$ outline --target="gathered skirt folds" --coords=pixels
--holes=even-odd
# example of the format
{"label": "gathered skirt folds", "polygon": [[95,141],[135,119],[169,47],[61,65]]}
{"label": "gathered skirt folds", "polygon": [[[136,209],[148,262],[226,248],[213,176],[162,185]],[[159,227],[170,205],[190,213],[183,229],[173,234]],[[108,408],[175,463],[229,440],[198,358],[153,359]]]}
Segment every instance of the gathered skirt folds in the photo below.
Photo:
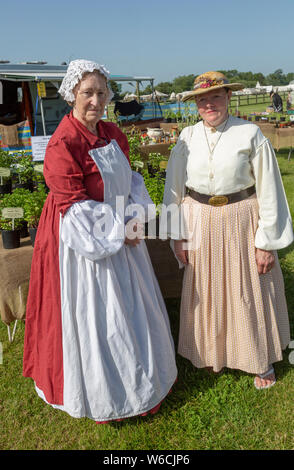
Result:
{"label": "gathered skirt folds", "polygon": [[[63,373],[64,377],[63,390],[63,405],[51,404],[54,408],[59,409],[76,418],[87,417],[96,421],[110,421],[140,415],[154,409],[169,393],[177,377],[173,339],[171,334],[168,315],[145,243],[142,239],[139,245],[132,247],[125,245],[115,254],[98,261],[92,261],[78,254],[60,240],[61,301]],[[44,392],[35,384],[38,395],[48,403]]]}
{"label": "gathered skirt folds", "polygon": [[282,350],[286,348],[290,341],[290,332],[283,278],[276,251],[274,267],[266,274],[259,275],[255,258],[255,247],[254,242],[258,221],[258,205],[256,194],[240,202],[218,207],[198,203],[188,195],[183,202],[186,221],[190,231],[194,230],[189,249],[189,262],[185,269],[182,295],[178,352],[198,368],[211,367],[216,373],[224,367],[241,370],[248,373],[261,374],[268,370],[269,364],[282,360]]}

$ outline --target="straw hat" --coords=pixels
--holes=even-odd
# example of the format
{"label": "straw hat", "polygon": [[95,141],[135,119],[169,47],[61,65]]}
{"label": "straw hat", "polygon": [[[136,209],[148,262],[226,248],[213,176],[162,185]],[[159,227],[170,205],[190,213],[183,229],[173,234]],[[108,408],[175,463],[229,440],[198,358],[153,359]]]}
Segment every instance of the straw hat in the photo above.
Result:
{"label": "straw hat", "polygon": [[240,83],[229,83],[228,79],[224,74],[220,72],[211,71],[202,74],[196,77],[194,81],[194,88],[191,92],[186,94],[183,98],[183,101],[191,100],[197,95],[206,93],[213,90],[221,88],[228,88],[232,90],[239,90],[244,88],[244,85]]}

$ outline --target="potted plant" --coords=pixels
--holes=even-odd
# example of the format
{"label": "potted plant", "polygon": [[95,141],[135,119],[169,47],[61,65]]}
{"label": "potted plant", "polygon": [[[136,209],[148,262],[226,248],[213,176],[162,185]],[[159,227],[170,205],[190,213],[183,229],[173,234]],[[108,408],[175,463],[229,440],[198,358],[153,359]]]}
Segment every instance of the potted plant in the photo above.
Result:
{"label": "potted plant", "polygon": [[12,187],[11,176],[11,167],[13,163],[13,158],[9,152],[5,151],[0,148],[0,194],[12,193],[11,192]]}
{"label": "potted plant", "polygon": [[[31,191],[28,189],[23,188],[19,187],[21,188],[16,188],[12,190],[11,197],[11,203],[13,207],[20,207],[24,208],[25,201],[30,197]],[[21,225],[20,238],[25,238],[29,236],[29,235],[27,223],[24,218],[21,222]]]}
{"label": "potted plant", "polygon": [[179,110],[176,114],[176,122],[182,122],[182,115],[180,111]]}
{"label": "potted plant", "polygon": [[34,246],[35,239],[39,222],[43,208],[45,202],[47,197],[47,193],[44,187],[40,187],[37,191],[31,192],[27,198],[24,203],[24,219],[27,223],[31,241],[32,246]]}
{"label": "potted plant", "polygon": [[15,188],[21,188],[28,189],[33,192],[34,169],[32,162],[32,156],[24,153],[15,155],[14,162],[14,172],[13,170],[14,175],[12,187]]}
{"label": "potted plant", "polygon": [[171,115],[170,111],[166,110],[168,111],[164,111],[163,114],[165,124],[166,123],[170,123],[171,121]]}
{"label": "potted plant", "polygon": [[12,219],[8,219],[4,218],[1,216],[0,220],[1,234],[2,238],[3,248],[8,249],[14,249],[20,247],[20,235],[22,226],[20,221],[18,219],[14,219],[14,225]]}
{"label": "potted plant", "polygon": [[138,162],[142,162],[143,164],[140,151],[141,143],[141,134],[135,134],[130,136],[128,136],[129,152],[129,157],[132,170],[137,171],[137,168],[142,166],[140,165],[142,164],[138,165]]}
{"label": "potted plant", "polygon": [[[22,213],[20,219],[18,212],[22,212],[21,203],[21,199],[20,201],[14,193],[3,195],[0,201],[0,226],[2,239],[4,248],[9,249],[18,248],[20,245],[20,237],[22,226]],[[9,218],[7,215],[8,210],[10,213]]]}
{"label": "potted plant", "polygon": [[[14,188],[8,198],[4,199],[4,201],[6,205],[5,207],[17,207],[24,208],[24,206],[25,202],[30,195],[31,194],[30,190],[22,188]],[[27,222],[26,222],[23,217],[19,222],[18,224],[20,232],[20,238],[25,238],[29,236],[29,234],[27,226]]]}
{"label": "potted plant", "polygon": [[166,176],[166,172],[168,161],[168,159],[164,159],[166,160],[161,160],[160,162],[159,169],[160,167],[159,176],[165,180]]}
{"label": "potted plant", "polygon": [[159,170],[160,168],[160,162],[166,158],[159,153],[151,152],[148,156],[148,160],[147,164],[148,172],[150,177],[153,178]]}
{"label": "potted plant", "polygon": [[176,120],[176,115],[173,111],[171,114],[171,121],[172,123],[176,123],[177,119]]}

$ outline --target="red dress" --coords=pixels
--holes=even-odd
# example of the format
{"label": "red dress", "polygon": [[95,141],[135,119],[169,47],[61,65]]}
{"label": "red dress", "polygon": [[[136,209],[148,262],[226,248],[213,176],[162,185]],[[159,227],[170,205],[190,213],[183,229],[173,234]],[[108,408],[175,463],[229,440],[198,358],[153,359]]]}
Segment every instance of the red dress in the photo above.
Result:
{"label": "red dress", "polygon": [[104,191],[103,182],[98,169],[93,160],[88,154],[89,150],[106,145],[114,138],[128,159],[129,146],[127,138],[114,123],[99,121],[97,126],[99,138],[93,134],[70,113],[64,117],[49,142],[46,152],[44,164],[44,175],[50,191],[41,216],[34,248],[31,270],[29,291],[27,303],[25,333],[23,367],[23,376],[32,378],[43,393],[50,404],[63,405],[63,371],[62,336],[60,293],[60,277],[58,260],[59,252],[59,226],[60,214],[64,215],[71,205],[79,201],[91,199],[102,202]]}

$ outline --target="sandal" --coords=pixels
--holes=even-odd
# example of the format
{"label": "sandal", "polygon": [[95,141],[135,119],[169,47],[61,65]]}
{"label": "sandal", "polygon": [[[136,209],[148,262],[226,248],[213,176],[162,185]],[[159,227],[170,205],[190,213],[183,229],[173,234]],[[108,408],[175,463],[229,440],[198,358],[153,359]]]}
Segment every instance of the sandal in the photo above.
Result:
{"label": "sandal", "polygon": [[[254,381],[254,385],[257,390],[267,389],[271,387],[276,384],[275,374],[273,366],[271,366],[268,371],[262,374],[258,374],[255,378]],[[268,376],[272,375],[274,376],[274,380],[268,384],[264,386],[259,386],[256,384],[256,380],[258,376],[260,379],[264,379],[268,377]]]}

